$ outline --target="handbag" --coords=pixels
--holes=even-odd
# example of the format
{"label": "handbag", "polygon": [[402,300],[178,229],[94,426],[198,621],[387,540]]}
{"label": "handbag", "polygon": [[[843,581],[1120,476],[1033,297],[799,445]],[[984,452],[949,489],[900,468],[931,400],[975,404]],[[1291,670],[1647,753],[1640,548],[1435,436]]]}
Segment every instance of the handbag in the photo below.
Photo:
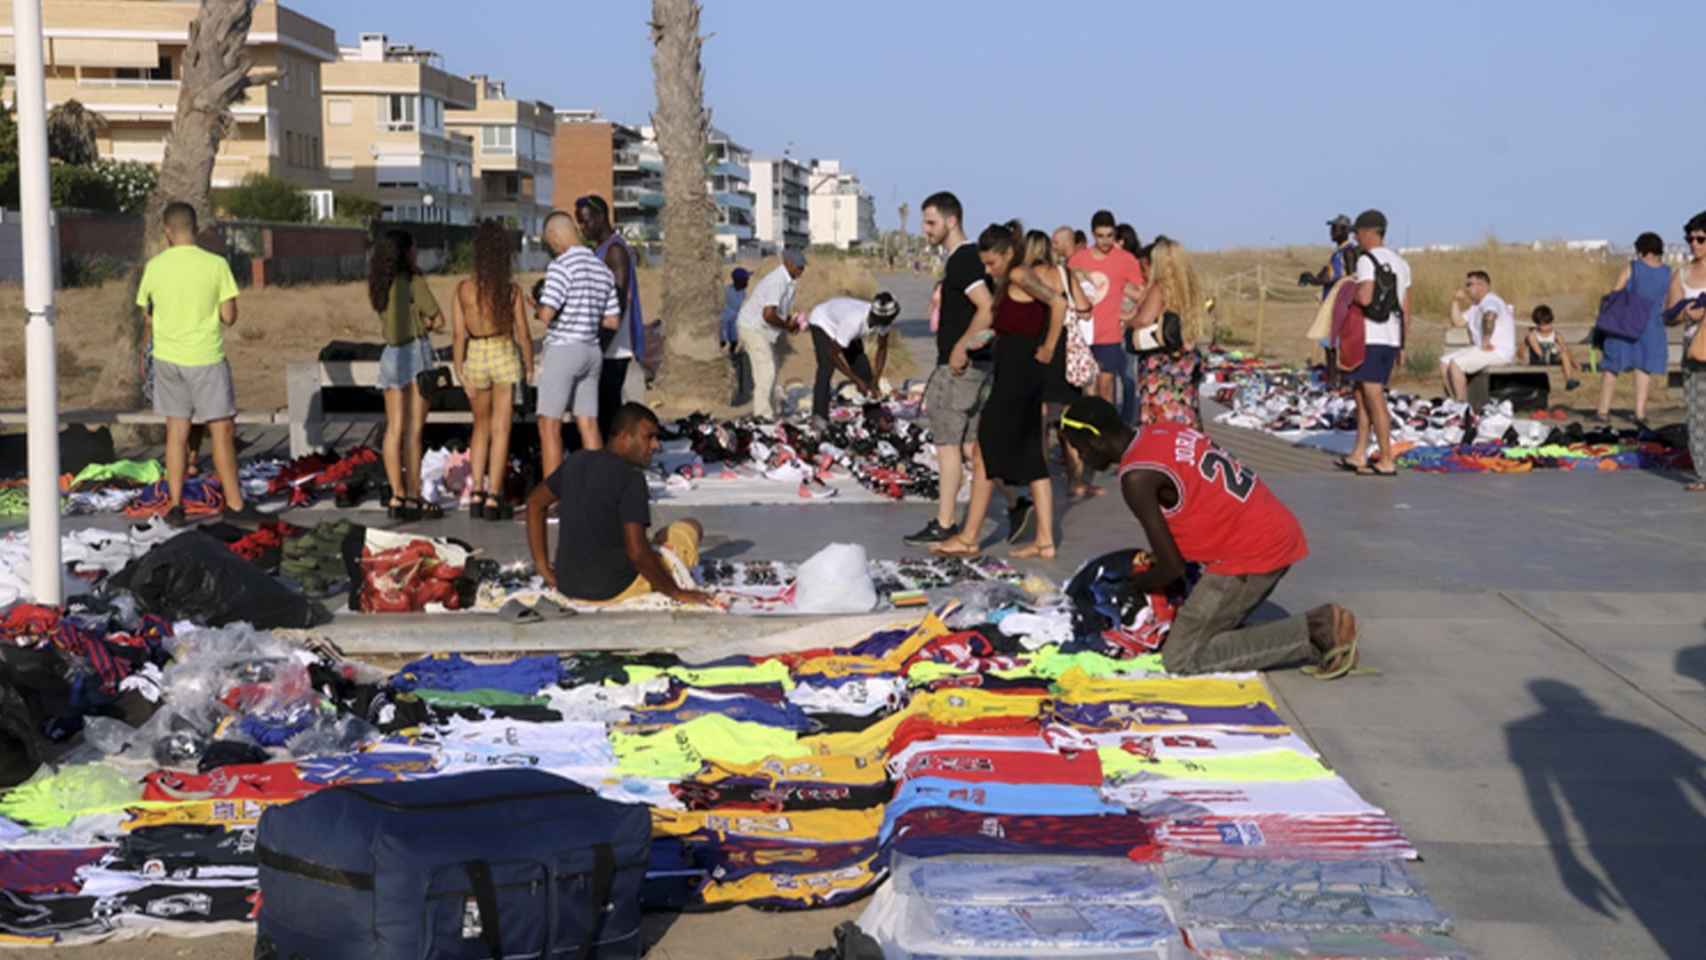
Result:
{"label": "handbag", "polygon": [[[1090,347],[1090,341],[1086,334],[1087,324],[1093,321],[1087,317],[1081,319],[1069,308],[1065,326],[1066,332],[1065,377],[1070,386],[1084,387],[1093,381],[1098,370]],[[1063,281],[1067,280],[1062,267]]]}
{"label": "handbag", "polygon": [[1128,330],[1125,339],[1126,352],[1137,355],[1159,351],[1176,352],[1182,349],[1183,344],[1180,318],[1175,312],[1167,311],[1156,323],[1143,327]]}
{"label": "handbag", "polygon": [[1638,340],[1644,333],[1652,312],[1651,302],[1635,293],[1633,289],[1634,278],[1632,272],[1630,280],[1622,289],[1611,292],[1602,298],[1595,324],[1595,330],[1605,335],[1627,340]]}

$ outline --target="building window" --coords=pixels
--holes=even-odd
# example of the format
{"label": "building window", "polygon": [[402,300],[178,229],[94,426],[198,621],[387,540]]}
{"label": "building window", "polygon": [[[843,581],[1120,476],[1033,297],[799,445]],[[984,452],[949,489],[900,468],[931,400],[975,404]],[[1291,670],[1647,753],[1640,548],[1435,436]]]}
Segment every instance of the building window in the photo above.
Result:
{"label": "building window", "polygon": [[333,99],[326,101],[327,121],[330,125],[350,125],[353,121],[353,104],[351,100],[345,99]]}
{"label": "building window", "polygon": [[417,121],[417,97],[410,95],[399,95],[393,94],[382,101],[387,110],[386,121],[388,128],[394,131],[412,131],[416,129]]}
{"label": "building window", "polygon": [[332,181],[347,182],[353,180],[354,164],[353,156],[341,156],[335,155],[327,158],[328,176]]}
{"label": "building window", "polygon": [[484,152],[498,154],[513,154],[515,150],[515,138],[516,128],[507,126],[484,126],[482,130],[482,148]]}

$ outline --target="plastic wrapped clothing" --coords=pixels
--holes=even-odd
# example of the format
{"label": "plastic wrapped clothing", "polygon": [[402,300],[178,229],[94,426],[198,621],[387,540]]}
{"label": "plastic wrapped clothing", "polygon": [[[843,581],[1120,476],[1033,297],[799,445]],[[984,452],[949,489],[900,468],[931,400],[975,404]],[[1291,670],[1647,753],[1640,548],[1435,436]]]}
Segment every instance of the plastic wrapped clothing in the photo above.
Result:
{"label": "plastic wrapped clothing", "polygon": [[173,620],[189,620],[214,627],[246,621],[261,629],[313,627],[331,621],[331,614],[323,607],[291,591],[211,537],[194,530],[166,541],[129,565],[112,579],[111,586],[132,592],[145,611]]}

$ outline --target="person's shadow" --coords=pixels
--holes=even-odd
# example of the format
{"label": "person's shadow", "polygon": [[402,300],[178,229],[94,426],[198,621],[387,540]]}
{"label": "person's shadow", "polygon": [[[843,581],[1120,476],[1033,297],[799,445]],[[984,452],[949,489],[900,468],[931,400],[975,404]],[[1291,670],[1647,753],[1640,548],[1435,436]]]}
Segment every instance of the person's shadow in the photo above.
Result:
{"label": "person's shadow", "polygon": [[[1706,918],[1700,909],[1700,855],[1706,844],[1706,822],[1694,800],[1706,806],[1706,760],[1666,735],[1634,723],[1604,715],[1599,706],[1574,685],[1538,678],[1527,685],[1540,710],[1505,726],[1509,756],[1521,771],[1535,819],[1545,831],[1563,885],[1584,906],[1610,919],[1624,909],[1642,924],[1670,959],[1698,958],[1706,938]],[[1601,881],[1573,844],[1568,819],[1574,819],[1590,856],[1610,885]],[[1662,839],[1634,836],[1641,826],[1662,831]]]}
{"label": "person's shadow", "polygon": [[1686,648],[1678,652],[1675,663],[1676,672],[1680,675],[1691,678],[1706,689],[1706,643],[1692,647]]}

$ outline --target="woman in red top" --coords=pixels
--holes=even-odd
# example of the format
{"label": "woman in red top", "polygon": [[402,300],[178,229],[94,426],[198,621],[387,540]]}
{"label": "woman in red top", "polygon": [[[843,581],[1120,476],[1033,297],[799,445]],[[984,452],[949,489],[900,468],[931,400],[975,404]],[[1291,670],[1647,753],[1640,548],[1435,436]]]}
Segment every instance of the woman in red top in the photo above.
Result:
{"label": "woman in red top", "polygon": [[1153,422],[1134,434],[1111,404],[1096,397],[1075,402],[1061,419],[1061,431],[1093,470],[1118,464],[1124,498],[1146,533],[1150,548],[1145,569],[1134,569],[1129,588],[1139,594],[1164,592],[1185,575],[1187,562],[1202,564],[1203,574],[1176,615],[1161,652],[1168,673],[1184,674],[1256,670],[1302,665],[1309,674],[1331,680],[1351,673],[1358,665],[1356,617],[1334,603],[1301,614],[1245,628],[1243,622],[1274,590],[1291,566],[1307,556],[1307,542],[1295,517],[1254,473],[1191,426],[1171,421]]}
{"label": "woman in red top", "polygon": [[[1037,528],[1035,540],[1012,551],[1013,558],[1055,557],[1052,486],[1044,454],[1042,405],[1050,364],[1063,333],[1066,304],[1057,271],[1032,268],[1048,262],[1049,240],[1040,232],[1028,243],[1018,222],[988,227],[978,238],[979,253],[987,272],[996,280],[994,326],[995,334],[993,383],[979,419],[977,454],[971,503],[962,533],[932,548],[932,552],[953,556],[975,556],[979,551],[979,536],[996,483],[1029,486]],[[1016,502],[1012,515],[1025,516]]]}

